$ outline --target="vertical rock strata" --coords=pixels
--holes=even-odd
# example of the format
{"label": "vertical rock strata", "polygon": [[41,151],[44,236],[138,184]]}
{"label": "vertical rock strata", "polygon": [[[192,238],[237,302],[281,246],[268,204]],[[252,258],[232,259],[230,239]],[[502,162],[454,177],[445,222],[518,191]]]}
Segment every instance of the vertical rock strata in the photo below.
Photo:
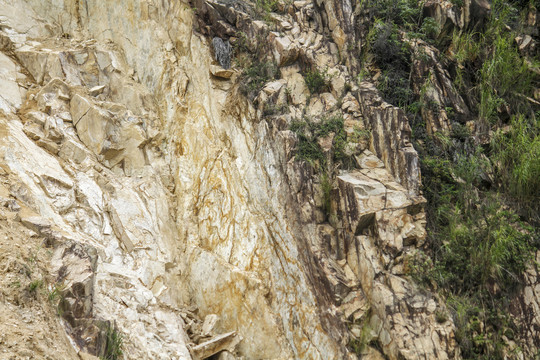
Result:
{"label": "vertical rock strata", "polygon": [[[383,102],[370,83],[348,87],[355,64],[354,55],[340,62],[348,41],[357,39],[353,5],[348,1],[295,1],[289,14],[273,15],[279,31],[271,31],[263,21],[251,19],[249,4],[197,0],[193,2],[128,0],[48,1],[0,1],[0,165],[9,186],[0,199],[7,210],[52,252],[50,270],[63,290],[62,321],[77,350],[95,355],[104,355],[103,330],[116,326],[124,335],[125,359],[188,359],[225,350],[248,359],[341,359],[355,356],[345,347],[351,338],[367,338],[380,349],[367,348],[374,359],[379,349],[390,359],[458,359],[451,320],[440,321],[435,314],[447,311],[438,299],[417,289],[405,276],[406,256],[425,240],[424,200],[419,194],[420,177],[416,152],[409,141],[410,127],[402,111]],[[339,173],[333,206],[338,218],[326,223],[312,168],[293,158],[297,138],[287,127],[293,119],[307,113],[316,118],[335,110],[343,115],[350,142],[356,128],[369,131],[369,142],[357,142],[357,170]],[[238,70],[221,69],[212,57],[212,36],[230,38],[240,30],[253,39],[263,34],[282,78],[267,83],[252,104],[239,90]],[[330,72],[331,78],[328,91],[311,96],[302,76],[301,61]],[[285,115],[263,119],[264,102],[290,97]],[[212,314],[220,315],[214,326],[201,320]],[[362,321],[370,330],[360,335]]]}

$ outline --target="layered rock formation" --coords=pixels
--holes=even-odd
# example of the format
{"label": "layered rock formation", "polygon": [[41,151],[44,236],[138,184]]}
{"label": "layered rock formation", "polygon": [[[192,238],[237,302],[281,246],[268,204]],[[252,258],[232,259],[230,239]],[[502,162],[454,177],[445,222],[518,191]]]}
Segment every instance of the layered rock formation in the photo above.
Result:
{"label": "layered rock formation", "polygon": [[[409,141],[410,127],[403,111],[384,102],[370,83],[353,84],[355,57],[345,50],[349,41],[360,41],[359,18],[362,12],[347,1],[296,1],[267,21],[253,19],[257,11],[251,3],[202,0],[192,2],[127,0],[117,1],[0,1],[0,165],[5,189],[1,187],[2,215],[33,243],[51,253],[45,264],[50,294],[59,288],[61,317],[49,317],[64,358],[101,356],[110,350],[106,337],[113,330],[123,334],[125,359],[177,359],[206,358],[218,352],[222,358],[271,359],[322,359],[365,358],[458,359],[453,324],[439,298],[417,288],[406,275],[407,258],[426,238],[417,154]],[[356,170],[337,169],[333,192],[332,217],[322,210],[321,179],[311,166],[294,158],[297,138],[288,125],[307,114],[315,122],[333,113],[344,117],[349,155],[356,160]],[[212,38],[238,42],[239,33],[245,34],[253,47],[262,41],[269,45],[265,55],[279,66],[279,79],[269,79],[252,103],[240,90],[240,68],[223,69],[214,58]],[[303,76],[307,67],[329,71],[329,86],[320,94],[311,94]],[[9,347],[12,356],[50,356],[45,339],[38,338],[33,348]],[[264,117],[266,103],[274,103],[286,109],[280,114]],[[434,78],[445,92],[444,70],[436,69]],[[352,343],[361,344],[357,354],[346,346]],[[60,331],[63,327],[71,340],[71,345]],[[359,140],[356,129],[369,135]],[[435,100],[448,94],[434,91]],[[332,139],[325,150],[332,156]],[[0,306],[11,307],[9,299]]]}
{"label": "layered rock formation", "polygon": [[450,1],[442,0],[430,0],[425,3],[424,8],[426,15],[435,19],[440,25],[440,32],[444,34],[450,34],[455,29],[476,28],[480,28],[490,13],[491,9],[490,1],[484,0],[464,0],[461,4]]}

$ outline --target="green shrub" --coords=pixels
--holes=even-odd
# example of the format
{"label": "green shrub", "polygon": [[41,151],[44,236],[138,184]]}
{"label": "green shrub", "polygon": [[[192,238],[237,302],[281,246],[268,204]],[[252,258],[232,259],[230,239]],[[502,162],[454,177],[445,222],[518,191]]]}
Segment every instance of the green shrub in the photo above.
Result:
{"label": "green shrub", "polygon": [[[383,1],[374,4],[374,16],[378,17],[368,35],[366,48],[373,56],[373,62],[382,72],[376,84],[385,100],[408,110],[415,148],[419,151],[424,195],[427,199],[426,209],[428,237],[427,248],[408,262],[409,275],[422,285],[441,292],[445,297],[456,327],[456,337],[464,359],[503,359],[508,349],[506,338],[512,340],[516,327],[508,313],[509,305],[507,299],[512,299],[521,285],[523,272],[530,265],[539,246],[538,233],[525,222],[540,224],[540,140],[539,112],[533,100],[533,89],[539,85],[539,76],[530,68],[538,68],[538,62],[535,58],[524,59],[515,43],[515,36],[523,33],[519,23],[519,10],[526,7],[523,1],[491,1],[492,12],[479,27],[454,32],[450,40],[445,33],[439,34],[438,24],[432,18],[421,18],[414,5],[406,1]],[[457,117],[450,103],[423,103],[422,90],[419,99],[412,94],[409,81],[411,72],[410,51],[400,40],[404,32],[407,37],[437,38],[436,46],[440,51],[440,63],[449,70],[449,74],[471,112],[469,118]],[[451,132],[427,136],[425,121],[418,115],[423,106],[437,113],[444,109],[452,122]],[[479,140],[483,140],[497,129],[505,127],[495,133],[490,144],[479,145]],[[476,120],[474,131],[456,120]],[[461,0],[451,0],[454,6],[464,6]]]}
{"label": "green shrub", "polygon": [[[503,187],[516,199],[524,206],[538,210],[540,201],[540,119],[536,118],[528,119],[523,116],[515,116],[511,122],[510,131],[506,134],[499,130],[492,140],[493,155],[498,164],[497,171],[503,182]],[[539,220],[538,215],[535,215],[535,221]]]}
{"label": "green shrub", "polygon": [[290,130],[296,133],[298,140],[298,145],[296,151],[296,156],[301,159],[306,160],[312,164],[316,161],[324,162],[324,155],[312,133],[310,124],[306,121],[293,120],[290,125]]}
{"label": "green shrub", "polygon": [[257,96],[267,82],[274,79],[276,77],[278,70],[277,65],[272,61],[259,61],[255,59],[243,70],[243,80],[241,83],[241,91],[252,100]]}
{"label": "green shrub", "polygon": [[347,145],[349,142],[347,139],[347,135],[343,129],[335,134],[334,141],[334,162],[341,164],[342,168],[349,169],[354,167],[354,160],[352,156],[350,156],[347,150]]}
{"label": "green shrub", "polygon": [[326,160],[322,151],[318,143],[311,138],[301,134],[298,136],[299,142],[297,152],[300,158],[306,160],[311,164],[315,164],[315,161],[319,161],[319,163],[325,163]]}
{"label": "green shrub", "polygon": [[465,296],[456,296],[450,295],[447,300],[447,304],[452,316],[456,329],[456,339],[461,349],[461,356],[465,359],[502,360],[508,359],[508,354],[506,350],[507,340],[515,340],[516,327],[512,322],[511,317],[493,308],[486,307],[484,303],[475,297]]}
{"label": "green shrub", "polygon": [[453,5],[458,7],[462,7],[464,5],[464,1],[462,0],[450,0]]}
{"label": "green shrub", "polygon": [[[340,116],[334,116],[321,119],[320,122],[313,122],[307,119],[292,121],[290,125],[290,130],[296,133],[298,139],[298,143],[295,156],[299,159],[305,160],[319,172],[322,195],[322,208],[327,216],[331,216],[331,200],[333,185],[332,179],[335,174],[336,164],[346,167],[351,167],[353,163],[353,158],[346,153],[347,137],[344,128],[344,119]],[[330,159],[324,154],[318,140],[334,133],[331,153],[334,155]]]}
{"label": "green shrub", "polygon": [[340,116],[335,116],[328,118],[323,118],[321,122],[315,125],[316,130],[315,133],[317,137],[322,137],[326,136],[332,132],[336,134],[344,132],[343,125],[344,127],[344,119]]}
{"label": "green shrub", "polygon": [[436,277],[433,264],[433,260],[426,253],[422,251],[417,251],[407,258],[406,265],[407,263],[406,273],[418,284],[425,288],[436,286],[436,282],[434,280]]}
{"label": "green shrub", "polygon": [[53,287],[48,290],[47,298],[49,302],[52,306],[56,308],[56,312],[59,317],[62,317],[68,305],[64,297],[64,293],[65,287],[62,283],[56,283]]}
{"label": "green shrub", "polygon": [[30,282],[28,286],[28,290],[31,292],[36,292],[39,287],[40,289],[43,285],[43,280],[35,280],[31,282]]}
{"label": "green shrub", "polygon": [[398,28],[394,23],[388,23],[376,22],[372,30],[368,36],[368,40],[370,45],[370,50],[374,56],[376,64],[384,70],[392,69],[397,70],[409,70],[409,54],[408,49],[404,43],[400,40]]}
{"label": "green shrub", "polygon": [[371,131],[366,129],[363,129],[359,127],[355,126],[353,129],[353,133],[351,134],[350,141],[356,143],[360,142],[364,140],[369,140],[371,136]]}
{"label": "green shrub", "polygon": [[435,312],[435,316],[437,323],[442,324],[448,321],[448,315],[444,312],[439,310]]}
{"label": "green shrub", "polygon": [[486,291],[494,284],[508,291],[519,283],[519,278],[532,258],[532,251],[531,236],[525,231],[525,227],[521,225],[517,216],[509,211],[501,209],[501,203],[495,199],[487,199],[476,209],[468,209],[461,204],[453,206],[449,214],[449,223],[443,232],[438,233],[442,238],[443,246],[439,249],[437,269],[442,275],[438,282],[441,287],[453,289],[456,294],[481,291]]}
{"label": "green shrub", "polygon": [[480,35],[478,33],[470,32],[463,32],[455,30],[453,33],[450,48],[452,56],[456,63],[454,68],[455,74],[453,80],[458,89],[466,89],[474,80],[470,77],[475,75],[475,71],[471,71],[471,67],[475,64],[480,56],[482,45],[479,39]]}
{"label": "green shrub", "polygon": [[364,351],[368,346],[374,346],[379,348],[373,340],[373,329],[371,328],[370,321],[372,314],[373,309],[369,308],[366,312],[362,319],[356,321],[353,325],[361,325],[361,330],[359,338],[357,339],[351,337],[347,346],[351,352],[357,355],[361,358]]}
{"label": "green shrub", "polygon": [[[471,152],[469,143],[460,138],[449,138],[444,150],[420,146],[424,194],[428,201],[426,209],[430,249],[428,254],[421,253],[411,260],[410,275],[421,284],[438,288],[447,297],[457,331],[455,335],[465,359],[503,359],[505,346],[502,336],[512,330],[514,326],[506,314],[508,304],[504,300],[510,298],[521,282],[521,275],[533,259],[537,246],[533,229],[522,223],[518,216],[506,206],[501,196],[483,185],[485,174],[491,171],[491,163],[478,148]],[[425,154],[426,149],[437,156]]]}
{"label": "green shrub", "polygon": [[432,229],[436,229],[440,226],[446,226],[449,222],[451,205],[458,190],[451,171],[451,161],[434,156],[425,156],[421,158],[421,168],[423,179],[423,184],[424,194],[428,200],[427,206],[428,222],[428,228]]}
{"label": "green shrub", "polygon": [[406,107],[411,101],[413,94],[409,85],[408,72],[397,69],[389,69],[383,73],[377,85],[377,89],[380,91],[382,96],[387,102],[399,107]]}
{"label": "green shrub", "polygon": [[271,22],[271,13],[277,11],[278,5],[279,0],[255,0],[255,5],[256,15],[260,18],[267,22]]}
{"label": "green shrub", "polygon": [[503,300],[510,298],[521,281],[521,275],[533,258],[535,251],[531,229],[522,223],[514,213],[505,207],[498,195],[492,192],[478,190],[484,165],[479,155],[474,154],[469,158],[461,156],[452,162],[438,158],[422,158],[422,164],[425,195],[429,201],[427,206],[429,243],[431,247],[428,256],[422,252],[411,261],[410,273],[415,280],[425,286],[433,286],[445,294],[456,328],[456,337],[464,359],[503,359],[505,344],[501,336],[514,326],[506,314],[507,303]]}
{"label": "green shrub", "polygon": [[427,17],[423,19],[422,25],[420,29],[420,31],[425,37],[429,39],[433,39],[438,35],[439,31],[440,31],[438,22],[433,18],[431,17]]}
{"label": "green shrub", "polygon": [[266,13],[272,12],[277,10],[277,6],[278,2],[277,0],[256,0],[256,7],[262,11]]}
{"label": "green shrub", "polygon": [[55,304],[60,300],[63,298],[63,294],[64,286],[61,284],[55,284],[53,288],[48,292],[48,299],[50,303]]}
{"label": "green shrub", "polygon": [[513,36],[506,33],[498,34],[493,44],[492,52],[483,63],[480,72],[480,94],[479,115],[481,120],[493,122],[497,119],[497,113],[500,106],[506,104],[510,106],[513,111],[520,111],[529,106],[524,101],[522,94],[528,95],[532,93],[533,85],[532,81],[533,77],[525,61],[519,54],[517,50],[513,45]]}
{"label": "green shrub", "polygon": [[331,211],[331,193],[333,188],[332,181],[327,172],[324,172],[321,176],[321,187],[323,195],[323,209],[325,213],[325,214],[330,215]]}
{"label": "green shrub", "polygon": [[394,23],[397,25],[402,26],[407,30],[411,31],[416,30],[421,20],[422,12],[421,2],[414,0],[371,0],[364,6],[370,8],[374,17],[388,23]]}
{"label": "green shrub", "polygon": [[287,112],[288,108],[289,107],[285,104],[278,105],[271,102],[268,102],[264,104],[263,109],[263,115],[265,116],[269,116],[283,114]]}
{"label": "green shrub", "polygon": [[234,45],[234,61],[236,66],[243,69],[240,81],[240,89],[243,94],[253,101],[260,91],[268,81],[275,79],[278,73],[278,67],[270,54],[269,44],[266,38],[269,34],[260,34],[254,39],[249,38],[244,32],[238,32],[236,35],[238,39]]}
{"label": "green shrub", "polygon": [[343,127],[345,122],[342,117],[337,116],[323,119],[318,123],[304,120],[291,122],[290,129],[296,133],[299,141],[297,151],[297,156],[302,159],[306,160],[313,164],[317,161],[326,169],[327,161],[318,143],[318,139],[326,136],[333,132],[334,134],[333,146],[334,154],[334,160],[339,161],[343,161],[346,156],[344,153],[346,141],[346,135]]}
{"label": "green shrub", "polygon": [[383,72],[377,83],[377,87],[384,99],[391,104],[402,107],[407,106],[413,99],[409,81],[410,67],[410,52],[407,46],[400,40],[396,24],[377,22],[374,26],[369,36],[370,45],[370,49],[374,56],[374,60]]}
{"label": "green shrub", "polygon": [[471,136],[471,132],[469,128],[465,125],[457,123],[453,123],[451,129],[451,137],[459,140],[464,141],[467,139]]}
{"label": "green shrub", "polygon": [[516,32],[508,29],[508,24],[513,25],[517,20],[517,11],[504,0],[494,0],[492,4],[492,14],[489,18],[483,32],[454,32],[450,48],[451,58],[456,62],[455,71],[455,82],[461,90],[469,96],[473,105],[477,107],[482,132],[487,131],[489,126],[501,122],[501,115],[503,119],[508,116],[507,111],[511,114],[526,113],[530,111],[531,105],[526,98],[532,95],[535,85],[538,81],[538,75],[531,71],[527,62],[520,54],[518,48],[514,45]]}
{"label": "green shrub", "polygon": [[328,76],[326,71],[321,72],[317,69],[313,70],[310,70],[305,73],[304,78],[307,86],[311,94],[321,93],[328,90],[329,86],[327,78]]}

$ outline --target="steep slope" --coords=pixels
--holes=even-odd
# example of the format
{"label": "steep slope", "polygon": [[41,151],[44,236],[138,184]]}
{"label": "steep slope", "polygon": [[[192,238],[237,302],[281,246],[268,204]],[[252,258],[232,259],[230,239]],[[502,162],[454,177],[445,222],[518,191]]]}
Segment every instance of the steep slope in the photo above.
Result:
{"label": "steep slope", "polygon": [[422,190],[427,200],[426,212],[428,239],[410,263],[410,273],[420,284],[445,298],[456,327],[456,339],[464,358],[477,359],[535,358],[538,351],[534,334],[539,315],[533,289],[537,271],[538,243],[538,208],[539,140],[540,80],[538,68],[538,1],[401,1],[368,1],[362,16],[355,17],[356,24],[353,36],[365,39],[361,53],[366,69],[361,76],[373,82],[385,100],[403,108],[411,122],[412,140],[419,155],[423,178]]}
{"label": "steep slope", "polygon": [[[125,359],[193,359],[209,357],[259,359],[337,359],[362,357],[376,359],[459,359],[453,320],[441,298],[417,286],[410,278],[411,258],[426,241],[425,199],[421,196],[419,158],[411,142],[411,127],[404,111],[384,101],[372,83],[355,80],[362,67],[358,54],[367,34],[367,9],[347,1],[246,2],[240,1],[83,1],[0,0],[0,165],[3,170],[1,229],[11,226],[7,247],[24,249],[39,247],[40,270],[17,276],[18,266],[5,266],[9,280],[2,281],[1,307],[20,310],[29,301],[29,312],[52,330],[49,339],[38,336],[32,347],[18,347],[12,340],[16,333],[5,326],[11,356],[50,357],[50,338],[59,343],[57,355],[65,358],[118,357],[121,348]],[[7,257],[1,263],[18,265]]]}
{"label": "steep slope", "polygon": [[[191,32],[192,9],[182,4],[135,8],[131,18],[124,14],[134,3],[87,4],[83,14],[75,3],[57,7],[39,2],[31,9],[22,4],[6,8],[7,49],[16,58],[11,63],[25,72],[33,89],[5,109],[6,140],[3,155],[10,172],[20,179],[26,196],[13,194],[45,218],[43,228],[58,227],[64,234],[55,242],[57,281],[69,288],[78,288],[83,293],[66,294],[74,298],[69,313],[71,333],[82,348],[98,355],[102,350],[93,348],[101,333],[94,331],[96,319],[113,320],[124,334],[125,352],[128,357],[188,357],[182,312],[173,309],[195,303],[201,314],[220,313],[219,331],[236,330],[246,339],[239,345],[242,353],[271,358],[288,357],[295,352],[302,357],[340,356],[341,347],[322,330],[315,299],[300,267],[298,251],[281,209],[285,192],[279,190],[279,177],[267,175],[277,172],[272,147],[264,143],[266,126],[252,121],[248,102],[229,96],[209,74],[210,55],[207,46]],[[54,19],[66,10],[73,11],[62,27],[62,35],[84,29],[84,37],[96,32],[98,44],[74,39],[46,40],[48,29],[29,31],[18,23],[42,16]],[[130,78],[129,66],[124,61],[124,55],[136,72],[130,72],[154,93],[154,97]],[[13,116],[22,104],[20,123]],[[225,110],[224,103],[239,103]],[[111,39],[117,44],[104,45]]]}

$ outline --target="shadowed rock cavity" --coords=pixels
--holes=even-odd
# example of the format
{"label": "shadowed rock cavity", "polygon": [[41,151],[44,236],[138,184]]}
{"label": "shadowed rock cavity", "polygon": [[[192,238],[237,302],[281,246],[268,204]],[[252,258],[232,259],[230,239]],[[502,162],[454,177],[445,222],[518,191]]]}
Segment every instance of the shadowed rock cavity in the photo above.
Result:
{"label": "shadowed rock cavity", "polygon": [[228,40],[224,41],[218,37],[213,37],[212,43],[214,48],[215,58],[224,69],[229,69],[231,64],[231,46]]}

